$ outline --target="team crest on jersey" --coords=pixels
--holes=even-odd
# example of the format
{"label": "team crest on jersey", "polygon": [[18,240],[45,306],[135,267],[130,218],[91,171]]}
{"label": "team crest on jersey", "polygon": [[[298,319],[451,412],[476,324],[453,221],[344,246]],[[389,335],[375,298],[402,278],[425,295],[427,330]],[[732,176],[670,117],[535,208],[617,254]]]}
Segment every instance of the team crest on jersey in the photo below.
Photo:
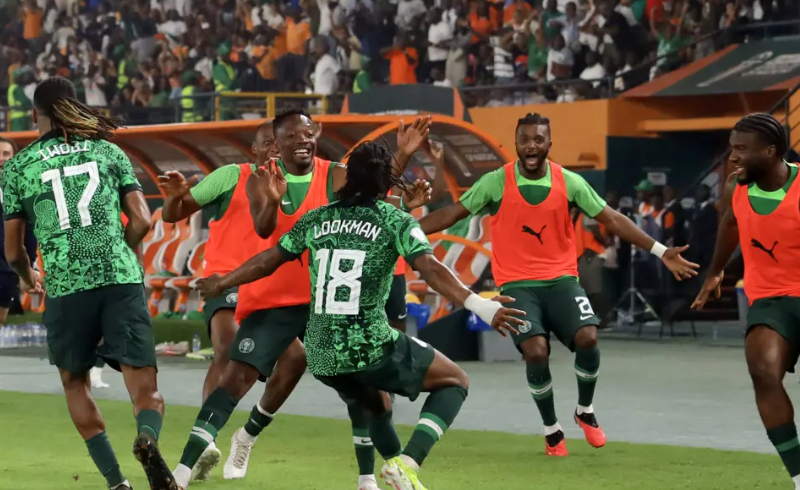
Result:
{"label": "team crest on jersey", "polygon": [[413,228],[410,233],[412,237],[413,237],[418,241],[422,243],[429,243],[427,237],[421,228]]}
{"label": "team crest on jersey", "polygon": [[532,325],[530,321],[525,321],[523,325],[518,326],[518,331],[521,333],[526,333],[530,331],[532,327]]}
{"label": "team crest on jersey", "polygon": [[231,304],[236,303],[237,303],[238,299],[238,294],[236,293],[232,293],[227,295],[225,299],[227,303]]}
{"label": "team crest on jersey", "polygon": [[245,338],[240,342],[239,347],[239,351],[244,354],[250,353],[254,350],[255,344],[254,340],[250,338]]}

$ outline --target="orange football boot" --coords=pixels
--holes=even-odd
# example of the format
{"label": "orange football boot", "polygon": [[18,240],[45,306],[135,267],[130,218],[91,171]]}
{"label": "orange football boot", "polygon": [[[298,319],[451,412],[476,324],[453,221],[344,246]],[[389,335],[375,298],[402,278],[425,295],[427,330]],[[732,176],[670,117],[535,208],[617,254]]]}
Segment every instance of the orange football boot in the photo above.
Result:
{"label": "orange football boot", "polygon": [[566,440],[562,432],[561,435],[561,440],[554,446],[550,446],[545,437],[545,447],[547,456],[562,457],[566,457],[569,453],[566,446]]}
{"label": "orange football boot", "polygon": [[579,416],[576,411],[574,415],[574,419],[577,424],[583,431],[587,442],[592,446],[596,448],[600,448],[604,446],[606,442],[606,437],[603,431],[597,422],[593,413],[584,413]]}

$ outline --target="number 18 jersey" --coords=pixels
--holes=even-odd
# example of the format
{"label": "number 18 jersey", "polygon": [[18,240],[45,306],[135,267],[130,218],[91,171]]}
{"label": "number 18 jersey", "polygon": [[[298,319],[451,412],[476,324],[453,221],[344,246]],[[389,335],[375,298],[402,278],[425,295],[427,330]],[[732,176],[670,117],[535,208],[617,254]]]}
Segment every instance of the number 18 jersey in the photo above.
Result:
{"label": "number 18 jersey", "polygon": [[143,272],[135,254],[124,241],[124,229],[120,219],[120,201],[127,192],[141,190],[129,159],[119,147],[104,140],[65,140],[61,132],[52,132],[43,136],[25,148],[5,164],[1,175],[5,220],[23,218],[31,225],[38,241],[44,264],[45,288],[49,296],[57,297],[109,285],[142,283]]}
{"label": "number 18 jersey", "polygon": [[358,206],[348,207],[335,203],[309,211],[280,239],[278,247],[285,256],[291,259],[297,258],[308,248],[311,291],[310,316],[305,338],[306,354],[310,371],[317,376],[330,376],[363,370],[379,361],[382,357],[384,344],[396,340],[398,332],[390,327],[385,312],[385,306],[389,293],[398,256],[403,256],[410,264],[422,254],[431,253],[431,247],[424,233],[412,216],[385,202],[377,202],[371,206]]}

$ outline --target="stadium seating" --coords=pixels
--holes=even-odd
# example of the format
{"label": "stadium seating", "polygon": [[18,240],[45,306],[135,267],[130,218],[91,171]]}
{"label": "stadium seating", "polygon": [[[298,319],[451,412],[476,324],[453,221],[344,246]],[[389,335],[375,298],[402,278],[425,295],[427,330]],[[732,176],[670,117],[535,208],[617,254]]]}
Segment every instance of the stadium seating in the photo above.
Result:
{"label": "stadium seating", "polygon": [[[175,307],[173,309],[174,312],[182,315],[186,313],[191,293],[195,288],[198,279],[202,277],[205,264],[204,256],[206,241],[202,241],[195,246],[188,259],[186,266],[190,275],[177,277],[170,279],[166,282],[165,287],[175,291],[177,295]],[[203,301],[199,301],[199,305],[202,305]]]}
{"label": "stadium seating", "polygon": [[[154,256],[152,264],[153,272],[145,276],[145,285],[150,290],[149,309],[152,316],[156,316],[159,312],[159,308],[166,284],[169,280],[182,274],[190,254],[200,240],[202,231],[202,217],[200,213],[195,213],[186,219],[174,224],[165,223],[161,220],[166,232],[170,225],[173,229],[171,236],[164,240]],[[159,225],[157,221],[154,227]]]}

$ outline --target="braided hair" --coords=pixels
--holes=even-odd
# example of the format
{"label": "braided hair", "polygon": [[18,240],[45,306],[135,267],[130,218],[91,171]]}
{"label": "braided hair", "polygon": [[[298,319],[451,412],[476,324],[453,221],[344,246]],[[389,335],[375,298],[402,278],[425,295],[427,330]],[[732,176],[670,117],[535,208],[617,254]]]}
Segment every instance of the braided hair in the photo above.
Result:
{"label": "braided hair", "polygon": [[83,139],[100,139],[107,140],[113,137],[113,131],[121,127],[121,119],[105,115],[102,110],[87,105],[79,101],[74,87],[68,79],[58,76],[47,79],[38,85],[34,94],[34,106],[38,112],[52,121],[53,129],[60,129],[63,133],[66,140],[68,136],[73,136]]}
{"label": "braided hair", "polygon": [[518,119],[518,121],[516,129],[518,129],[522,126],[529,125],[545,125],[549,127],[550,123],[549,118],[543,116],[538,113],[530,114],[532,113],[528,113],[523,117]]}
{"label": "braided hair", "polygon": [[788,140],[785,126],[770,114],[764,113],[752,113],[741,118],[732,129],[738,132],[755,133],[762,137],[768,144],[776,146],[776,153],[778,157],[782,158],[788,150]]}
{"label": "braided hair", "polygon": [[396,186],[406,191],[406,184],[400,176],[395,175],[393,168],[394,155],[385,147],[372,142],[365,142],[353,149],[348,156],[346,184],[336,192],[337,198],[343,206],[349,206],[368,205],[375,201],[385,199],[391,188]]}

